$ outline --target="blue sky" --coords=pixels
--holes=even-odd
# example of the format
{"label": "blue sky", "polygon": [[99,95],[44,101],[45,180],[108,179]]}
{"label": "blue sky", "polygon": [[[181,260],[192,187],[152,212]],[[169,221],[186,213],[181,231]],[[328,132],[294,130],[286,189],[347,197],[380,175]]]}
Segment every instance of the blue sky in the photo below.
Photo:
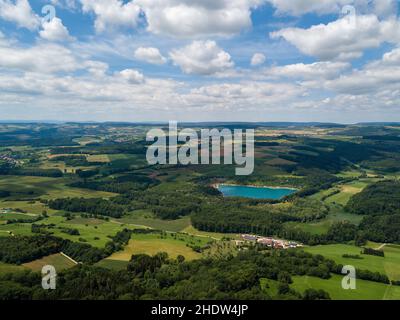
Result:
{"label": "blue sky", "polygon": [[[0,120],[124,121],[153,121],[168,120],[191,121],[317,121],[351,123],[363,121],[400,121],[400,25],[397,0],[131,0],[0,0]],[[55,11],[55,16],[45,17],[41,9],[50,5]]]}

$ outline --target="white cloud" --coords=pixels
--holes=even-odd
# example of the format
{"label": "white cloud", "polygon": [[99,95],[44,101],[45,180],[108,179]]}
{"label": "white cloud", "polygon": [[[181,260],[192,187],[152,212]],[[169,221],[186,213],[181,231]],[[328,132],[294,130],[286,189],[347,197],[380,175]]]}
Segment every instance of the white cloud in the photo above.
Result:
{"label": "white cloud", "polygon": [[350,74],[341,76],[326,83],[326,87],[339,93],[355,95],[362,95],[386,92],[384,91],[389,91],[393,94],[400,95],[400,49],[396,48],[390,52],[384,54],[381,60],[375,61],[368,64],[360,70],[355,70]]}
{"label": "white cloud", "polygon": [[234,66],[231,56],[217,45],[215,41],[194,41],[189,45],[180,49],[171,51],[170,56],[174,63],[180,67],[184,73],[189,74],[212,75],[226,70]]}
{"label": "white cloud", "polygon": [[384,54],[382,60],[385,65],[394,64],[400,65],[400,48],[397,48],[393,50]]}
{"label": "white cloud", "polygon": [[347,5],[354,6],[357,14],[375,14],[381,17],[393,15],[396,11],[397,5],[397,0],[294,0],[266,0],[269,2],[276,8],[278,14],[287,14],[296,16],[300,16],[308,13],[327,14],[342,14],[343,8]]}
{"label": "white cloud", "polygon": [[159,49],[152,47],[141,47],[137,49],[136,48],[134,55],[136,59],[147,62],[152,64],[161,65],[166,63],[167,59],[161,55]]}
{"label": "white cloud", "polygon": [[251,9],[256,7],[266,1],[264,0],[138,0],[137,4],[141,6],[146,15],[149,31],[156,34],[166,34],[181,37],[191,37],[217,35],[232,35],[252,26],[251,13]]}
{"label": "white cloud", "polygon": [[68,29],[64,26],[60,18],[54,17],[56,18],[54,18],[48,22],[44,22],[42,26],[43,26],[43,31],[42,29],[39,33],[42,38],[51,41],[66,41],[74,39],[70,36]]}
{"label": "white cloud", "polygon": [[325,60],[337,59],[342,60],[346,60],[361,57],[365,49],[379,47],[384,41],[395,43],[400,41],[400,21],[394,18],[380,21],[375,15],[367,15],[365,16],[357,16],[355,23],[347,18],[343,18],[330,23],[326,25],[322,24],[313,26],[308,29],[294,28],[287,28],[276,32],[272,32],[270,36],[275,39],[282,37],[295,46],[303,53],[312,56]]}
{"label": "white cloud", "polygon": [[265,55],[261,53],[255,53],[252,58],[251,60],[251,64],[252,66],[256,66],[261,65],[265,63],[266,59]]}
{"label": "white cloud", "polygon": [[223,111],[243,112],[247,113],[254,112],[258,115],[261,110],[272,110],[284,105],[286,109],[289,104],[302,97],[306,90],[299,85],[284,83],[275,83],[248,81],[244,81],[239,83],[220,83],[192,89],[189,94],[184,96],[185,102],[191,106],[197,106],[203,108],[209,108],[215,112],[215,108],[225,110]]}
{"label": "white cloud", "polygon": [[84,13],[92,12],[96,15],[95,26],[96,31],[99,32],[109,31],[118,27],[128,27],[135,28],[139,24],[141,8],[134,2],[130,1],[126,3],[120,0],[80,0],[82,4],[82,9]]}
{"label": "white cloud", "polygon": [[308,79],[317,79],[315,78],[331,79],[339,75],[346,69],[350,67],[350,64],[342,62],[315,62],[317,63],[307,64],[301,63],[289,65],[272,67],[272,68],[266,70],[265,73],[267,75],[281,77],[295,78]]}
{"label": "white cloud", "polygon": [[85,69],[86,67],[89,72],[89,73],[98,78],[101,78],[105,76],[109,68],[108,64],[104,63],[105,62],[95,61],[89,60],[84,63]]}
{"label": "white cloud", "polygon": [[77,0],[50,0],[51,4],[59,7],[73,11],[77,9]]}
{"label": "white cloud", "polygon": [[5,19],[3,20],[10,21],[16,23],[18,27],[22,27],[31,30],[36,30],[40,24],[40,20],[38,16],[33,12],[28,0],[18,0],[14,1],[10,0],[0,0],[0,18]]}
{"label": "white cloud", "polygon": [[126,81],[131,84],[139,84],[143,83],[145,79],[143,74],[136,70],[130,69],[126,69],[120,72],[119,71],[119,75]]}
{"label": "white cloud", "polygon": [[40,44],[40,45],[28,48],[15,48],[7,46],[0,46],[0,67],[18,70],[25,72],[38,72],[42,73],[65,72],[69,72],[77,70],[81,68],[81,66],[70,50],[62,46],[54,44]]}
{"label": "white cloud", "polygon": [[379,16],[386,16],[397,15],[398,5],[398,0],[375,0],[374,3],[374,13],[378,15]]}

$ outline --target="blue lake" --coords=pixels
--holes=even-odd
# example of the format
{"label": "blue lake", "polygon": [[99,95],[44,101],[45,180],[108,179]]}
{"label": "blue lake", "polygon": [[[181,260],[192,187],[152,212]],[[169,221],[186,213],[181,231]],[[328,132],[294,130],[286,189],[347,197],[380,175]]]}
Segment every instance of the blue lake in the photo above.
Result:
{"label": "blue lake", "polygon": [[263,199],[278,200],[284,197],[292,194],[296,192],[297,190],[286,188],[279,188],[257,187],[245,186],[219,185],[218,190],[226,197],[239,197],[255,199]]}

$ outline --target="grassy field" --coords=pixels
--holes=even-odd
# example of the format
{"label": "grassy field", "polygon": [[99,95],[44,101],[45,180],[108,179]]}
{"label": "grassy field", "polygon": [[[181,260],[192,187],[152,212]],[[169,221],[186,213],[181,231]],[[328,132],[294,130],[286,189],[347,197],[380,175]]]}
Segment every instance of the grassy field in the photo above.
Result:
{"label": "grassy field", "polygon": [[87,136],[83,136],[85,137],[82,137],[74,139],[74,141],[84,146],[91,143],[98,143],[102,141],[102,139],[98,137],[92,136],[94,137]]}
{"label": "grassy field", "polygon": [[339,275],[333,275],[331,279],[325,280],[318,278],[306,276],[298,276],[292,277],[293,281],[292,288],[302,293],[308,289],[322,289],[329,293],[331,298],[334,300],[389,300],[391,299],[396,300],[400,299],[400,287],[362,280],[357,280],[356,285],[356,290],[344,290],[341,284],[343,277]]}
{"label": "grassy field", "polygon": [[[362,255],[359,253],[363,250],[358,247],[347,245],[340,245],[326,245],[304,248],[304,250],[313,254],[320,254],[327,258],[334,260],[336,263],[346,265],[352,265],[359,269],[368,270],[385,274],[392,280],[400,280],[400,268],[398,267],[400,264],[400,247],[384,247],[385,257],[381,257],[369,255]],[[360,255],[362,259],[343,258],[343,254]]]}
{"label": "grassy field", "polygon": [[40,215],[45,211],[49,214],[53,214],[57,212],[56,210],[53,210],[47,207],[42,203],[39,201],[0,201],[0,209],[10,209],[14,211],[18,209],[22,210],[22,211],[27,213],[29,215],[33,214],[34,215]]}
{"label": "grassy field", "polygon": [[331,221],[327,220],[321,220],[323,221],[315,222],[303,223],[295,222],[291,222],[285,223],[286,226],[295,228],[296,229],[313,234],[325,234],[328,230],[332,223]]}
{"label": "grassy field", "polygon": [[79,218],[68,221],[62,217],[50,217],[49,219],[43,220],[42,224],[43,223],[49,224],[53,223],[60,227],[77,229],[81,235],[77,236],[72,236],[62,232],[58,229],[52,229],[54,235],[63,238],[78,242],[80,238],[81,239],[85,239],[87,242],[89,244],[96,247],[103,248],[107,242],[109,242],[111,237],[115,235],[118,232],[127,227],[122,224],[116,223],[109,221],[100,220],[94,219],[88,219],[88,220]]}
{"label": "grassy field", "polygon": [[55,254],[27,263],[23,264],[24,267],[30,269],[34,271],[41,271],[43,267],[47,265],[54,266],[57,272],[60,271],[74,267],[76,264],[61,254]]}
{"label": "grassy field", "polygon": [[187,233],[191,235],[202,237],[208,237],[217,240],[221,240],[222,238],[226,238],[228,237],[234,239],[238,239],[241,237],[237,234],[226,234],[220,233],[208,232],[200,231],[195,228],[191,225],[190,225],[181,231],[184,233]]}
{"label": "grassy field", "polygon": [[287,226],[290,226],[305,232],[308,232],[312,234],[325,234],[333,223],[347,221],[353,224],[358,225],[364,216],[347,213],[341,205],[332,203],[328,205],[330,209],[328,216],[320,221],[312,222],[305,223],[293,222],[286,223]]}
{"label": "grassy field", "polygon": [[364,217],[360,215],[353,214],[346,212],[342,206],[337,204],[329,204],[330,212],[326,220],[333,222],[338,222],[347,221],[354,224],[358,225]]}
{"label": "grassy field", "polygon": [[[65,185],[68,181],[64,178],[35,177],[25,176],[0,176],[0,190],[6,190],[12,193],[12,198],[25,199],[30,199],[39,197],[45,199],[49,199],[73,197],[96,198],[109,198],[116,195],[112,193],[90,190],[86,189],[72,188]],[[9,207],[3,200],[0,206]]]}
{"label": "grassy field", "polygon": [[340,193],[339,193],[327,198],[326,201],[328,203],[334,203],[342,205],[346,205],[352,196],[356,194],[361,192],[369,183],[368,182],[360,181],[355,181],[348,184],[340,185],[339,188],[340,189]]}
{"label": "grassy field", "polygon": [[134,225],[138,226],[142,226],[150,228],[164,231],[179,232],[190,226],[190,217],[185,217],[180,219],[174,220],[165,220],[154,218],[151,212],[144,210],[138,210],[117,220],[122,223]]}
{"label": "grassy field", "polygon": [[278,295],[278,292],[279,282],[275,280],[267,279],[263,278],[265,279],[260,279],[260,283],[261,289],[272,297]]}
{"label": "grassy field", "polygon": [[4,263],[0,262],[0,275],[4,274],[17,272],[20,271],[26,270],[27,269],[23,266],[20,266],[9,264]]}
{"label": "grassy field", "polygon": [[17,220],[29,220],[34,218],[38,216],[34,214],[10,213],[0,214],[0,221]]}
{"label": "grassy field", "polygon": [[110,159],[108,155],[104,154],[102,155],[88,155],[87,157],[87,161],[90,162],[106,163],[110,162]]}
{"label": "grassy field", "polygon": [[[96,247],[103,248],[108,241],[110,241],[110,237],[114,236],[114,235],[128,226],[110,221],[108,222],[103,220],[93,219],[83,219],[79,218],[67,221],[66,218],[59,216],[52,216],[41,221],[40,224],[47,224],[45,225],[55,224],[56,228],[49,229],[56,236],[78,242],[82,239],[85,239],[88,244]],[[0,236],[6,236],[9,231],[16,235],[32,235],[31,230],[31,224],[12,224],[10,225],[0,225]],[[67,234],[61,231],[59,228],[67,228],[76,229],[79,231],[80,235],[75,236]]]}
{"label": "grassy field", "polygon": [[[309,198],[320,200],[326,199],[323,201],[328,204],[337,204],[345,206],[352,196],[362,191],[366,186],[372,182],[367,179],[363,180],[357,180],[344,184],[335,186],[327,190],[323,190]],[[335,192],[339,191],[339,193]]]}
{"label": "grassy field", "polygon": [[183,256],[188,260],[192,260],[201,258],[202,254],[196,252],[186,245],[188,244],[202,246],[211,240],[209,239],[190,236],[182,234],[168,234],[162,237],[160,234],[148,234],[146,235],[134,235],[123,251],[115,253],[107,259],[114,260],[129,261],[134,254],[143,254],[154,255],[160,252],[167,252],[170,258],[175,258],[179,255]]}
{"label": "grassy field", "polygon": [[74,173],[78,170],[88,170],[92,169],[92,167],[86,166],[70,166],[65,164],[65,162],[61,161],[42,161],[39,167],[41,169],[57,169],[65,173],[73,174]]}
{"label": "grassy field", "polygon": [[154,218],[152,213],[150,211],[142,210],[138,210],[116,221],[130,225],[146,227],[157,230],[174,232],[178,232],[187,233],[191,235],[210,238],[214,239],[219,240],[225,237],[238,238],[238,234],[226,234],[200,231],[194,228],[191,224],[190,217],[185,217],[175,220],[165,220]]}

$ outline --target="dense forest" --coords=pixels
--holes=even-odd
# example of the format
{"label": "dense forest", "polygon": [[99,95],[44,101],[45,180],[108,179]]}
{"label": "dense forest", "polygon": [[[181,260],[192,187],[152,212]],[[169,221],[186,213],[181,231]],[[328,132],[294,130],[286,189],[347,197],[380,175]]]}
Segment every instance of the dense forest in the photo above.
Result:
{"label": "dense forest", "polygon": [[347,204],[346,209],[351,213],[363,215],[385,215],[400,214],[400,181],[383,181],[373,184],[364,189],[361,193],[354,195]]}
{"label": "dense forest", "polygon": [[[227,256],[222,259],[204,259],[187,262],[181,256],[176,259],[170,259],[166,253],[160,253],[154,256],[143,255],[134,255],[128,265],[126,270],[114,271],[87,265],[78,266],[59,274],[57,289],[48,293],[39,287],[38,274],[27,272],[0,276],[0,295],[4,300],[8,297],[26,299],[118,299],[205,300],[222,300],[231,299],[258,300],[281,299],[330,299],[329,294],[320,290],[307,290],[302,294],[291,289],[292,277],[297,275],[317,277],[323,279],[329,279],[332,273],[341,274],[342,266],[320,256],[294,250],[284,251],[260,251],[253,249],[234,256]],[[390,283],[386,276],[368,271],[358,270],[359,278],[377,282]],[[260,279],[268,279],[276,281],[278,289],[276,293],[263,289],[260,284]]]}

